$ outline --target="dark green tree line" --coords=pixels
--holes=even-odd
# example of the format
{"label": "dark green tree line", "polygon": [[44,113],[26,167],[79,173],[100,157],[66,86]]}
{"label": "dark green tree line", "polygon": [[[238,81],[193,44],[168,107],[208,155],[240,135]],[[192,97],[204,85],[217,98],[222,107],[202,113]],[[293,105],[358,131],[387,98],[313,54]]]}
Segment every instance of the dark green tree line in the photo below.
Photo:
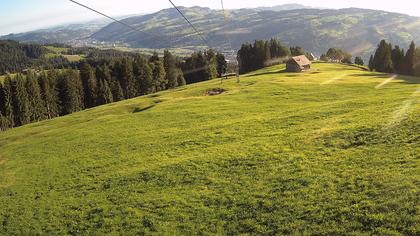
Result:
{"label": "dark green tree line", "polygon": [[375,54],[370,57],[369,66],[370,70],[375,71],[389,73],[396,73],[405,75],[420,76],[420,48],[416,48],[416,46],[413,41],[406,52],[397,45],[393,46],[389,43],[383,40],[378,44]]}
{"label": "dark green tree line", "polygon": [[241,48],[238,52],[237,58],[239,63],[239,71],[241,74],[260,69],[268,65],[277,64],[287,59],[291,56],[305,55],[310,56],[304,50],[304,49],[298,46],[289,48],[283,45],[276,39],[272,39],[267,41],[261,40],[256,40],[253,44],[247,43],[242,44]]}
{"label": "dark green tree line", "polygon": [[[186,85],[185,73],[190,83],[214,78],[223,73],[226,63],[224,56],[211,50],[195,53],[183,61],[166,50],[162,58],[156,53],[149,57],[137,54],[128,56],[112,58],[90,59],[81,62],[76,69],[52,69],[36,73],[30,69],[25,75],[19,73],[13,78],[6,76],[5,80],[0,85],[0,131],[26,124],[69,114],[92,107],[181,86]],[[192,68],[194,72],[188,73],[182,69]]]}

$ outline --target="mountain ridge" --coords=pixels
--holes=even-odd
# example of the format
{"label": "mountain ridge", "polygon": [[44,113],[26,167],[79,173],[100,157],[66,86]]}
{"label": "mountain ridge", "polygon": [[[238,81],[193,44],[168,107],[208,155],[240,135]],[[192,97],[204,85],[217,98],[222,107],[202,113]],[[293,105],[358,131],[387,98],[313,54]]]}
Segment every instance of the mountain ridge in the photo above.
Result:
{"label": "mountain ridge", "polygon": [[[375,47],[380,40],[385,39],[392,43],[406,47],[412,40],[419,42],[420,32],[417,28],[420,24],[420,18],[399,13],[395,13],[378,10],[355,8],[331,9],[308,8],[302,5],[297,5],[298,9],[276,11],[280,6],[275,6],[269,9],[263,8],[247,8],[226,10],[229,18],[225,19],[222,11],[199,6],[179,8],[205,36],[210,45],[221,51],[228,51],[231,47],[235,50],[239,49],[242,43],[249,42],[259,39],[277,38],[289,46],[299,45],[319,56],[330,47],[339,47],[352,53],[366,58],[373,52]],[[146,34],[139,33],[115,22],[101,28],[86,36],[86,44],[95,43],[99,45],[105,44],[112,45],[116,44],[134,48],[149,48],[153,49],[168,48],[184,48],[205,49],[204,45],[174,8],[167,8],[151,14],[130,17],[120,20],[146,32]]]}

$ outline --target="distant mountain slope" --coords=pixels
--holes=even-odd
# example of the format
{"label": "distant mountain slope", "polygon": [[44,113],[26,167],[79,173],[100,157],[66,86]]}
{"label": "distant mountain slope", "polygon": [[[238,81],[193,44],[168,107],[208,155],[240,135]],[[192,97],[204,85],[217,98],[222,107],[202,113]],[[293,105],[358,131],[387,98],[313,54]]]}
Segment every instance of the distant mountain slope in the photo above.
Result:
{"label": "distant mountain slope", "polygon": [[[113,21],[106,18],[100,18],[98,19],[61,25],[22,33],[11,34],[0,36],[0,40],[4,40],[6,39],[23,42],[31,42],[44,44],[45,43],[62,43],[74,45],[77,45],[77,43],[84,42],[86,38],[88,38],[94,33],[98,31],[112,22]],[[120,16],[114,17],[118,19],[123,19],[135,16],[139,16],[139,13],[134,15],[128,15]]]}
{"label": "distant mountain slope", "polygon": [[291,3],[292,4],[275,5],[277,6],[267,7],[259,7],[256,9],[263,10],[280,11],[292,10],[301,9],[310,9],[314,7],[306,6],[301,4]]}
{"label": "distant mountain slope", "polygon": [[85,22],[64,25],[43,29],[22,33],[5,35],[0,37],[0,39],[8,39],[23,42],[50,43],[68,43],[75,40],[82,39],[88,37],[102,28],[111,22],[111,20],[105,20],[97,20]]}
{"label": "distant mountain slope", "polygon": [[[229,20],[225,20],[221,10],[213,10],[208,8],[196,7],[186,8],[180,8],[196,27],[203,31],[212,47],[227,48],[227,41],[225,35],[227,35],[234,48],[238,49],[243,42],[274,37],[278,37],[285,43],[292,45],[300,45],[319,55],[330,47],[340,47],[350,51],[354,54],[365,54],[370,53],[381,39],[387,39],[394,44],[406,45],[412,40],[417,40],[420,35],[420,18],[405,15],[374,10],[359,9],[353,8],[336,10],[328,9],[299,9],[279,12],[273,11],[263,11],[259,9],[247,9],[229,10]],[[197,36],[191,37],[192,31],[180,16],[175,9],[167,9],[148,15],[123,19],[124,22],[154,35],[143,34],[132,30],[117,23],[112,23],[91,36],[93,39],[106,42],[121,41],[133,47],[145,47],[150,48],[199,46],[203,44]]]}
{"label": "distant mountain slope", "polygon": [[[223,51],[230,49],[229,42],[236,51],[242,43],[262,39],[277,37],[288,45],[300,45],[318,56],[331,47],[339,47],[366,58],[370,54],[381,39],[387,39],[392,43],[407,47],[411,40],[420,43],[420,18],[402,14],[373,10],[352,8],[336,10],[332,9],[318,9],[298,4],[288,4],[271,7],[263,7],[251,9],[244,9],[228,10],[228,19],[224,19],[223,11],[200,7],[179,7],[199,30],[203,32],[211,46]],[[4,36],[0,38],[28,42],[53,43],[51,42],[67,43],[74,46],[97,45],[120,45],[138,48],[148,48],[152,49],[165,48],[185,48],[194,49],[203,48],[203,43],[174,8],[170,8],[152,14],[129,17],[121,21],[143,30],[147,33],[140,33],[117,23],[106,25],[105,21],[91,23],[75,24],[27,33]]]}

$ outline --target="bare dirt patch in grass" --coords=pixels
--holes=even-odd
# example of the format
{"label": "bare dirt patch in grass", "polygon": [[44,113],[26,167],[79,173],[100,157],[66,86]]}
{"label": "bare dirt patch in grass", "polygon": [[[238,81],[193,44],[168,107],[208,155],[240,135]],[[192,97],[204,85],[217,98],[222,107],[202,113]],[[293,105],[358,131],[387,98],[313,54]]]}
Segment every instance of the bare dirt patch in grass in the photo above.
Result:
{"label": "bare dirt patch in grass", "polygon": [[212,88],[214,89],[210,89],[205,92],[205,95],[209,96],[213,96],[222,94],[222,93],[226,92],[226,90],[222,88]]}

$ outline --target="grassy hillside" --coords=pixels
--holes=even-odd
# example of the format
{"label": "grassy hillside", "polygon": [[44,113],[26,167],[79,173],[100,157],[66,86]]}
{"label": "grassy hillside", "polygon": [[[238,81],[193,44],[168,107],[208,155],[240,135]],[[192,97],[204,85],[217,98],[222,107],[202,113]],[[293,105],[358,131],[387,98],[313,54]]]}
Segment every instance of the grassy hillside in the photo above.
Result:
{"label": "grassy hillside", "polygon": [[[0,134],[0,234],[99,234],[178,233],[191,234],[204,233],[319,234],[342,235],[347,233],[389,235],[419,235],[420,124],[419,79],[411,77],[398,77],[385,84],[391,75],[366,72],[350,66],[327,64],[314,64],[311,72],[299,74],[283,73],[284,66],[272,67],[242,76],[239,85],[234,78],[220,84],[218,79],[156,94],[99,107],[56,119],[24,126]],[[227,92],[214,96],[205,96],[207,90],[221,87]]]}

